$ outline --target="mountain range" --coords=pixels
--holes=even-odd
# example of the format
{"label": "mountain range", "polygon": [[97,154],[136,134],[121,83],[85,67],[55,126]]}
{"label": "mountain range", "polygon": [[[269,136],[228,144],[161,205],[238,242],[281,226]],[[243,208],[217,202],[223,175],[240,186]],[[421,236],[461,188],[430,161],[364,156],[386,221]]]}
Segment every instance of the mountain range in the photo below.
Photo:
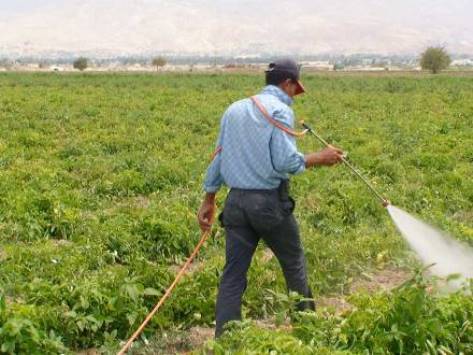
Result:
{"label": "mountain range", "polygon": [[473,12],[473,2],[461,0],[450,1],[438,0],[400,0],[396,1],[368,0],[318,0],[280,1],[214,0],[77,0],[65,1],[51,0],[16,9],[13,4],[3,9],[0,1],[0,56],[13,55],[31,55],[63,52],[96,53],[100,56],[115,55],[129,55],[155,52],[181,54],[230,55],[257,55],[261,53],[272,53],[305,55],[319,53],[349,54],[353,53],[412,54],[418,53],[428,45],[445,45],[450,52],[473,54],[473,22],[470,17]]}

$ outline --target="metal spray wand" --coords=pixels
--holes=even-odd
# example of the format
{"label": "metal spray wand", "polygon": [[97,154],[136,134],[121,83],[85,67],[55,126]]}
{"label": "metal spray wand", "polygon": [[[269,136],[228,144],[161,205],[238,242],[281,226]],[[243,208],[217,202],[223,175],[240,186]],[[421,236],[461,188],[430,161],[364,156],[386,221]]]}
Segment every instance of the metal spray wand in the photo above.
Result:
{"label": "metal spray wand", "polygon": [[[390,204],[388,200],[381,195],[363,175],[343,156],[341,161],[354,172],[353,173],[361,179],[375,196],[381,201],[383,206],[386,207]],[[326,141],[309,126],[303,121],[301,123],[304,128],[313,135],[324,145],[328,147],[331,145]]]}

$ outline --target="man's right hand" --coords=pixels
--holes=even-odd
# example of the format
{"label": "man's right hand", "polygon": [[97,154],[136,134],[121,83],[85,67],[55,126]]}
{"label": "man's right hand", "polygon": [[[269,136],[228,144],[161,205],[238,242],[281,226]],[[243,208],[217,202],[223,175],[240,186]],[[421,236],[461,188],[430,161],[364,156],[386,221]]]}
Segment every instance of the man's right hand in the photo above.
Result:
{"label": "man's right hand", "polygon": [[198,212],[198,220],[200,227],[203,232],[209,231],[213,223],[216,209],[215,198],[215,194],[207,193]]}
{"label": "man's right hand", "polygon": [[313,166],[331,166],[338,163],[342,161],[343,157],[343,151],[340,149],[330,145],[329,146],[318,152],[307,154],[305,157],[306,163],[306,167],[309,168]]}

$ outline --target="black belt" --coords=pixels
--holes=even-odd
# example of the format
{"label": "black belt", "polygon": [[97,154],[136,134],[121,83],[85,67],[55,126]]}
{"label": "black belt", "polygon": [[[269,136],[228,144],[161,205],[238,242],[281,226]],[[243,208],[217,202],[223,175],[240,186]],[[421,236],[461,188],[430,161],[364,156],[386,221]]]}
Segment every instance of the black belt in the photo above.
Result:
{"label": "black belt", "polygon": [[281,180],[281,181],[280,185],[276,188],[272,189],[250,189],[232,188],[231,187],[230,192],[239,193],[252,193],[273,194],[279,194],[280,199],[283,200],[288,200],[289,198],[289,180],[287,179],[285,180]]}

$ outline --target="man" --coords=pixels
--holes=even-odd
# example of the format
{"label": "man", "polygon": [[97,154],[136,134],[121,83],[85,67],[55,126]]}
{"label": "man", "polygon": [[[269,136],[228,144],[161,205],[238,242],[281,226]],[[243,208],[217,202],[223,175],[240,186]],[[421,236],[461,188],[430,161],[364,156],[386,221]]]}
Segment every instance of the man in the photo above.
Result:
{"label": "man", "polygon": [[[202,230],[209,230],[214,220],[216,193],[223,183],[230,188],[222,213],[219,218],[225,230],[226,238],[226,262],[220,282],[216,307],[216,338],[222,334],[224,324],[231,320],[241,320],[241,299],[247,285],[246,275],[260,238],[262,238],[278,259],[284,274],[288,290],[297,292],[305,298],[313,298],[308,283],[306,265],[297,223],[293,215],[294,201],[288,194],[288,175],[298,174],[311,167],[325,165],[330,166],[341,161],[343,152],[333,146],[320,151],[304,155],[297,150],[295,139],[296,133],[292,131],[294,124],[294,113],[290,107],[293,102],[293,97],[304,92],[304,88],[299,80],[299,66],[292,59],[282,59],[271,63],[266,71],[266,87],[254,97],[235,102],[227,109],[222,118],[216,153],[208,169],[204,183],[205,197],[198,213],[198,219]],[[304,301],[297,305],[297,310],[315,309],[314,301]]]}

